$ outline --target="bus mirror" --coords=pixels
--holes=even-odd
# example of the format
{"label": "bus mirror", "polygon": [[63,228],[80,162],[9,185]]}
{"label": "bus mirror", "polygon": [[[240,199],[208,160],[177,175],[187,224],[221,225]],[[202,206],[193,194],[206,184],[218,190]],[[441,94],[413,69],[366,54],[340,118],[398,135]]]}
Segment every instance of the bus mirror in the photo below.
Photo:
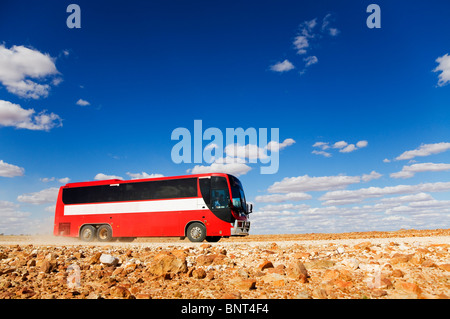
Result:
{"label": "bus mirror", "polygon": [[248,214],[252,213],[253,208],[253,204],[247,204],[247,210]]}

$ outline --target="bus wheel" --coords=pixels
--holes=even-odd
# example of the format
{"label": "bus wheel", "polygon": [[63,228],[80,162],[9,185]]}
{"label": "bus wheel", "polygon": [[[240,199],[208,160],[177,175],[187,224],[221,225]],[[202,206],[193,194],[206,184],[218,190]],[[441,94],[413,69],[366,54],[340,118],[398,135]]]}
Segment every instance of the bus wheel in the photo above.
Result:
{"label": "bus wheel", "polygon": [[192,223],[187,229],[187,234],[186,234],[188,238],[191,242],[202,242],[206,237],[206,227],[201,223],[195,222],[197,223]]}
{"label": "bus wheel", "polygon": [[108,242],[112,240],[112,230],[110,226],[108,225],[102,225],[98,228],[97,233],[97,237],[100,242]]}
{"label": "bus wheel", "polygon": [[80,234],[79,236],[81,240],[87,242],[91,242],[95,240],[96,236],[96,230],[94,226],[90,225],[86,225],[84,226],[83,226],[80,232]]}

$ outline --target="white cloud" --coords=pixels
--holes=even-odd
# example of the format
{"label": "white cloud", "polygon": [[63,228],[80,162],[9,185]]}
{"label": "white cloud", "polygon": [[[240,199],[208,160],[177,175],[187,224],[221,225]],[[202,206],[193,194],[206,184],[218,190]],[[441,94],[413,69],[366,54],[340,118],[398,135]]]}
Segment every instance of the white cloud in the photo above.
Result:
{"label": "white cloud", "polygon": [[318,147],[322,149],[323,150],[325,150],[331,147],[328,144],[330,143],[326,142],[315,142],[317,143],[313,144],[313,147]]}
{"label": "white cloud", "polygon": [[119,176],[113,175],[107,175],[102,173],[98,173],[94,178],[94,180],[101,180],[118,179],[123,180],[123,178]]}
{"label": "white cloud", "polygon": [[70,178],[66,177],[64,178],[62,178],[58,179],[59,182],[63,184],[67,184],[70,180]]}
{"label": "white cloud", "polygon": [[18,234],[23,233],[23,229],[24,225],[28,224],[29,220],[30,213],[18,211],[19,205],[13,203],[8,201],[0,201],[0,233],[11,234]]}
{"label": "white cloud", "polygon": [[308,67],[314,64],[318,63],[318,58],[315,56],[309,56],[305,58],[304,59],[305,63],[306,61],[305,67]]}
{"label": "white cloud", "polygon": [[322,32],[327,32],[328,30],[328,34],[332,36],[336,36],[341,32],[336,28],[330,27],[330,25],[334,19],[334,14],[330,13],[329,13],[323,18],[322,22],[322,26],[321,28]]}
{"label": "white cloud", "polygon": [[339,152],[346,153],[352,152],[356,150],[357,149],[354,144],[350,144],[345,147],[339,150]]}
{"label": "white cloud", "polygon": [[336,36],[341,32],[336,28],[329,28],[329,34],[332,36]]}
{"label": "white cloud", "polygon": [[441,143],[427,144],[423,144],[418,148],[413,150],[407,151],[406,151],[399,156],[394,159],[397,160],[406,160],[411,159],[415,157],[422,156],[428,156],[434,154],[440,153],[446,151],[450,149],[450,143],[442,142]]}
{"label": "white cloud", "polygon": [[[258,145],[252,144],[241,145],[238,143],[227,145],[224,150],[226,157],[217,159],[210,165],[197,165],[193,168],[187,170],[188,173],[195,174],[217,172],[221,172],[239,176],[245,174],[251,170],[251,167],[245,164],[247,159],[251,162],[258,159],[264,160],[269,158],[266,151],[277,152],[295,143],[295,140],[289,138],[280,143],[275,141],[271,141],[264,147],[259,147]],[[206,148],[217,148],[218,146],[214,144],[209,144]]]}
{"label": "white cloud", "polygon": [[437,58],[436,61],[439,65],[432,71],[437,72],[441,72],[438,77],[439,77],[438,86],[442,87],[450,83],[450,58],[449,54],[444,54],[446,55]]}
{"label": "white cloud", "polygon": [[414,185],[400,185],[389,187],[372,187],[355,190],[344,190],[334,191],[328,192],[319,198],[320,200],[325,201],[337,200],[342,201],[346,201],[361,202],[368,198],[375,198],[384,196],[388,195],[407,194],[411,194],[423,192],[433,192],[450,191],[450,182],[437,182],[435,183],[425,183]]}
{"label": "white cloud", "polygon": [[336,206],[310,207],[304,204],[300,205],[285,204],[264,206],[253,213],[252,218],[254,225],[254,231],[260,233],[297,233],[330,232],[368,231],[379,230],[397,230],[401,228],[414,228],[418,229],[429,228],[446,228],[449,224],[448,216],[450,212],[449,201],[438,201],[423,192],[419,194],[392,198],[384,203],[384,198],[373,205],[351,206]]}
{"label": "white cloud", "polygon": [[364,140],[357,142],[356,145],[358,148],[362,148],[367,147],[368,143],[368,141]]}
{"label": "white cloud", "polygon": [[272,152],[278,152],[283,149],[295,143],[295,140],[289,138],[280,143],[275,141],[271,141],[263,148],[253,144],[240,145],[239,143],[231,144],[227,145],[224,150],[228,157],[246,159],[244,158],[253,159],[264,159],[268,158],[267,152],[268,150]]}
{"label": "white cloud", "polygon": [[210,165],[209,166],[197,165],[192,169],[188,169],[187,172],[193,174],[211,173],[216,172],[225,173],[237,176],[243,175],[250,171],[252,167],[250,167],[244,163],[244,160],[235,158],[228,157],[224,159],[219,159]]}
{"label": "white cloud", "polygon": [[126,174],[132,178],[130,179],[140,179],[151,178],[164,177],[164,175],[163,174],[159,174],[155,173],[149,174],[145,172],[137,173],[133,173],[127,172]]}
{"label": "white cloud", "polygon": [[[329,35],[333,37],[337,36],[340,32],[338,29],[330,26],[334,17],[334,15],[330,13],[323,18],[321,27],[317,27],[318,23],[317,18],[307,21],[302,22],[299,26],[299,30],[293,41],[293,46],[298,55],[302,55],[307,54],[313,44],[315,44],[325,36]],[[286,59],[282,62],[279,62],[271,66],[271,71],[284,72],[294,69],[294,65]],[[314,55],[310,55],[302,60],[305,62],[304,68],[298,73],[302,75],[306,72],[307,68],[314,64],[318,63],[318,57]]]}
{"label": "white cloud", "polygon": [[255,199],[256,202],[262,202],[266,203],[271,202],[275,202],[277,203],[289,201],[295,201],[308,200],[312,198],[312,196],[308,194],[301,192],[291,192],[293,193],[281,194],[276,194],[266,195],[256,196]]}
{"label": "white cloud", "polygon": [[317,24],[317,20],[315,17],[315,19],[308,21],[304,21],[304,22],[300,24],[300,34],[295,37],[293,44],[297,51],[297,54],[304,54],[308,51],[306,50],[309,46],[309,42],[308,39],[314,38],[315,36],[313,32],[313,30]]}
{"label": "white cloud", "polygon": [[409,178],[414,177],[415,173],[422,172],[427,172],[427,171],[431,172],[446,171],[450,170],[450,164],[440,163],[418,163],[420,164],[415,164],[408,166],[403,166],[402,170],[399,172],[390,174],[390,177],[395,178]]}
{"label": "white cloud", "polygon": [[21,46],[14,46],[9,49],[2,44],[0,46],[0,81],[6,88],[9,92],[24,98],[30,98],[37,99],[41,97],[47,97],[50,89],[50,84],[37,84],[36,79],[41,81],[48,76],[59,74],[54,63],[54,59],[47,54],[44,54],[36,50]]}
{"label": "white cloud", "polygon": [[283,62],[279,62],[271,66],[270,67],[271,70],[277,72],[284,72],[289,71],[295,68],[293,64],[289,61],[286,58]]}
{"label": "white cloud", "polygon": [[332,156],[331,153],[323,151],[320,151],[314,150],[313,149],[312,154],[321,155],[323,155],[325,157],[330,157]]}
{"label": "white cloud", "polygon": [[345,147],[349,144],[348,143],[344,141],[340,141],[335,143],[334,142],[333,148],[337,148],[340,149]]}
{"label": "white cloud", "polygon": [[401,196],[386,198],[381,199],[380,202],[385,203],[392,203],[397,205],[398,204],[409,202],[424,201],[434,200],[434,199],[430,194],[424,193],[419,193],[417,194]]}
{"label": "white cloud", "polygon": [[82,99],[79,99],[76,103],[77,105],[82,106],[87,106],[91,104],[87,101]]}
{"label": "white cloud", "polygon": [[[54,177],[47,178],[47,177],[45,178],[41,178],[40,180],[45,183],[52,182],[56,180],[56,178]],[[70,178],[66,177],[64,178],[62,178],[58,179],[58,182],[65,184],[67,184],[70,180]]]}
{"label": "white cloud", "polygon": [[11,126],[16,128],[34,130],[41,130],[48,131],[52,128],[62,126],[62,119],[57,115],[53,113],[48,114],[43,111],[35,115],[35,109],[23,109],[20,105],[11,103],[10,101],[0,100],[0,126]]}
{"label": "white cloud", "polygon": [[300,36],[295,37],[293,44],[297,50],[297,54],[304,54],[308,51],[306,50],[309,46],[309,42],[307,37],[303,35],[298,35]]}
{"label": "white cloud", "polygon": [[287,204],[269,205],[267,205],[262,207],[257,210],[262,211],[275,211],[292,210],[296,210],[307,209],[311,206],[304,204],[295,205],[291,203]]}
{"label": "white cloud", "polygon": [[319,191],[344,188],[348,185],[360,182],[360,176],[347,176],[343,175],[333,176],[311,177],[307,175],[303,176],[293,177],[285,177],[281,182],[276,182],[268,188],[268,191],[272,193],[285,193],[296,192]]}
{"label": "white cloud", "polygon": [[277,152],[287,147],[288,146],[293,145],[295,142],[295,140],[288,138],[289,139],[285,139],[282,143],[275,142],[277,141],[272,141],[267,144],[266,149],[271,151],[272,152]]}
{"label": "white cloud", "polygon": [[48,203],[52,203],[56,202],[58,193],[59,192],[59,188],[48,188],[37,192],[20,195],[17,198],[18,201],[37,205],[42,204]]}
{"label": "white cloud", "polygon": [[267,158],[267,155],[264,148],[261,148],[256,145],[253,144],[241,145],[238,143],[234,144],[230,144],[225,147],[225,153],[230,157],[244,158],[253,159],[263,159]]}
{"label": "white cloud", "polygon": [[11,164],[9,164],[5,162],[2,160],[0,160],[0,176],[3,177],[8,177],[23,176],[25,171],[24,168]]}
{"label": "white cloud", "polygon": [[[349,144],[345,141],[341,141],[335,142],[332,146],[333,149],[339,149],[339,152],[344,153],[348,153],[352,152],[361,148],[367,147],[369,141],[363,140],[357,142],[355,147],[355,144]],[[330,147],[328,142],[316,142],[313,146],[313,147],[317,147],[322,149],[322,151],[313,150],[312,153],[318,155],[322,155],[326,157],[330,157],[332,156],[330,152],[324,152],[323,150],[329,149]]]}
{"label": "white cloud", "polygon": [[366,182],[370,181],[374,179],[379,179],[382,175],[382,174],[375,172],[377,171],[373,171],[369,174],[363,174],[361,178],[364,182]]}

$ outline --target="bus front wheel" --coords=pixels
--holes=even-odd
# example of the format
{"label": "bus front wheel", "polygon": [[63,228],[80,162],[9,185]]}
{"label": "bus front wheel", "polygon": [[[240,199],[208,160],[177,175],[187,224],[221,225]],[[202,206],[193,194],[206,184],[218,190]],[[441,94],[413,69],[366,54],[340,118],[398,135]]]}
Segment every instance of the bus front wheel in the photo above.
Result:
{"label": "bus front wheel", "polygon": [[96,236],[96,229],[94,226],[90,225],[86,225],[84,226],[83,226],[80,232],[80,234],[79,236],[81,240],[87,242],[91,242],[95,240]]}
{"label": "bus front wheel", "polygon": [[201,223],[196,222],[189,225],[187,229],[187,234],[186,234],[188,238],[191,242],[201,242],[205,240],[206,236],[206,227]]}

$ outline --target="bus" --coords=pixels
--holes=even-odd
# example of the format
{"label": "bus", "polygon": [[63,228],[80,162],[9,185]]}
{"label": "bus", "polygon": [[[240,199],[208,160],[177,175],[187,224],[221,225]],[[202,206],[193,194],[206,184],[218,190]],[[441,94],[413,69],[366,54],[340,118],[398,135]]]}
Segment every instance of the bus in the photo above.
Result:
{"label": "bus", "polygon": [[89,242],[94,241],[107,242],[117,239],[121,241],[131,241],[138,237],[186,237],[193,242],[201,242],[205,240],[215,242],[223,237],[248,235],[250,228],[249,215],[252,211],[252,205],[246,203],[244,191],[241,182],[234,176],[222,173],[203,174],[132,180],[123,180],[115,179],[67,184],[60,188],[55,209],[54,236],[78,237],[83,241]]}

